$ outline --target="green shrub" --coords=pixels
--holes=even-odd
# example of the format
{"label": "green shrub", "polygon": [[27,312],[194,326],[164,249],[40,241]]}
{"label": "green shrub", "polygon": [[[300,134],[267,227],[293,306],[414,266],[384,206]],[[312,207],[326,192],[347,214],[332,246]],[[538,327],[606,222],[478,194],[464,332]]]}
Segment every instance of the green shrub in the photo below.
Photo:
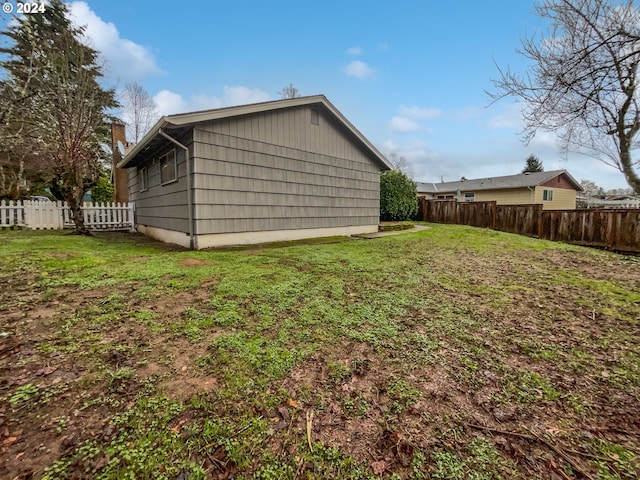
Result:
{"label": "green shrub", "polygon": [[411,219],[418,212],[418,206],[416,184],[402,172],[392,170],[384,172],[381,176],[380,185],[380,216],[382,220],[389,221],[399,221]]}
{"label": "green shrub", "polygon": [[96,203],[109,203],[113,201],[114,186],[111,182],[109,178],[105,176],[100,176],[95,185],[91,187],[91,193],[92,201]]}

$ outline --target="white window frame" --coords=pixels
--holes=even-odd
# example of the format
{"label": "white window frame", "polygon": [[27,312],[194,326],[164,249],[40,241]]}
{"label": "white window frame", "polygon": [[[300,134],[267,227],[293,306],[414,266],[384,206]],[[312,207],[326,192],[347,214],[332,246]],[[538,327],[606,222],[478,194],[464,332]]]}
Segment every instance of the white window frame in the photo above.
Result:
{"label": "white window frame", "polygon": [[467,202],[474,202],[475,200],[475,192],[465,192],[464,195],[464,201]]}
{"label": "white window frame", "polygon": [[543,189],[543,201],[553,201],[553,190],[549,189]]}
{"label": "white window frame", "polygon": [[[176,150],[172,149],[164,155],[160,157],[159,161],[160,167],[160,171],[161,185],[166,185],[178,181],[177,169],[177,165]],[[167,172],[171,172],[172,174],[171,178],[166,178]]]}
{"label": "white window frame", "polygon": [[140,171],[140,192],[143,192],[148,190],[149,188],[148,175],[148,169],[147,167],[143,167]]}

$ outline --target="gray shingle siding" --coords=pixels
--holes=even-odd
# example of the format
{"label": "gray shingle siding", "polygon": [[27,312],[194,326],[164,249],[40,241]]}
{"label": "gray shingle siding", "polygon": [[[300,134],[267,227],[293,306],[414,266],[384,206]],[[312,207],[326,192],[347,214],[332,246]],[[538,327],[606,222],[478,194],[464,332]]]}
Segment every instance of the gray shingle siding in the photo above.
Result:
{"label": "gray shingle siding", "polygon": [[311,109],[307,106],[283,111],[265,112],[246,116],[213,121],[197,125],[194,131],[194,198],[196,223],[195,232],[199,234],[338,227],[377,224],[379,215],[379,182],[380,168],[339,125],[321,112],[319,125],[311,124]]}
{"label": "gray shingle siding", "polygon": [[181,148],[175,148],[177,164],[177,181],[161,185],[159,157],[175,147],[168,142],[166,148],[151,156],[146,164],[148,171],[148,189],[140,192],[139,177],[141,168],[132,168],[133,174],[129,173],[130,183],[136,186],[129,191],[134,193],[132,200],[136,203],[136,216],[138,224],[188,233],[188,222],[185,154]]}

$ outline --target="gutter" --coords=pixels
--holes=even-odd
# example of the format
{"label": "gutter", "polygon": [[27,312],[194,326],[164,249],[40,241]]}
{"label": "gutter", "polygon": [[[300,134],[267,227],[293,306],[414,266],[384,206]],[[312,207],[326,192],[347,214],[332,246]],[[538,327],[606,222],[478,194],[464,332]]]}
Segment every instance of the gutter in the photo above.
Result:
{"label": "gutter", "polygon": [[142,151],[145,146],[152,140],[158,130],[161,129],[170,124],[169,118],[167,116],[163,116],[163,117],[159,119],[141,140],[135,145],[131,151],[126,154],[121,161],[117,164],[117,168],[129,168],[128,162]]}
{"label": "gutter", "polygon": [[185,151],[187,186],[188,215],[189,237],[189,244],[192,251],[195,247],[195,243],[193,227],[193,207],[191,182],[190,156],[188,147],[179,142],[175,139],[164,132],[162,128],[158,128],[158,134],[162,136],[177,146]]}

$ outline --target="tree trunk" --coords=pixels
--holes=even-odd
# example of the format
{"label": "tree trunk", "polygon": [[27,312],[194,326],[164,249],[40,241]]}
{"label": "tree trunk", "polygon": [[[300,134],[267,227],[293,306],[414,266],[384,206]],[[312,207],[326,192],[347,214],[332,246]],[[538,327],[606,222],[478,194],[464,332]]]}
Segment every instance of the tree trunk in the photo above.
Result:
{"label": "tree trunk", "polygon": [[82,199],[78,200],[77,198],[73,197],[68,200],[69,206],[72,213],[72,217],[75,224],[75,234],[80,235],[86,235],[90,236],[91,233],[84,223],[84,216],[82,210]]}
{"label": "tree trunk", "polygon": [[633,167],[633,161],[631,157],[631,153],[629,144],[625,139],[621,139],[620,146],[620,160],[621,170],[628,184],[634,191],[635,195],[640,195],[640,178]]}

